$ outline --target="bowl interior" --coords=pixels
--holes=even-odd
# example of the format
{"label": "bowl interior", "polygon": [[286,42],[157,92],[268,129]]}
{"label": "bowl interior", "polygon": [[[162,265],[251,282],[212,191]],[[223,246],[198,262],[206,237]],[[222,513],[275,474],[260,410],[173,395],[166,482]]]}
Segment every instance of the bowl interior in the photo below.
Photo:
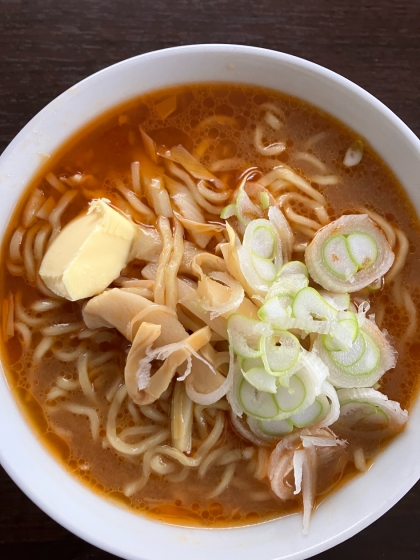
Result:
{"label": "bowl interior", "polygon": [[[213,559],[218,553],[247,560],[297,559],[310,557],[348,538],[376,519],[398,501],[420,477],[420,449],[416,442],[415,425],[420,422],[420,403],[413,408],[407,429],[382,453],[368,473],[357,478],[328,498],[313,517],[309,536],[303,536],[300,516],[296,515],[255,526],[231,529],[189,529],[165,525],[137,516],[102,499],[71,478],[40,444],[23,418],[2,375],[0,381],[0,457],[3,466],[28,496],[53,518],[73,532],[96,545],[124,558],[157,560],[169,552],[174,560]],[[420,209],[420,192],[417,186],[420,173],[420,141],[394,114],[369,94],[343,78],[323,68],[292,56],[256,48],[219,45],[198,45],[159,51],[125,61],[102,71],[74,86],[42,110],[16,137],[0,158],[0,178],[4,197],[0,210],[0,231],[4,232],[10,215],[22,191],[48,156],[56,151],[66,139],[88,122],[113,107],[143,93],[168,86],[201,82],[232,82],[258,85],[282,91],[300,98],[330,113],[365,137],[387,163],[405,188],[418,213]]]}

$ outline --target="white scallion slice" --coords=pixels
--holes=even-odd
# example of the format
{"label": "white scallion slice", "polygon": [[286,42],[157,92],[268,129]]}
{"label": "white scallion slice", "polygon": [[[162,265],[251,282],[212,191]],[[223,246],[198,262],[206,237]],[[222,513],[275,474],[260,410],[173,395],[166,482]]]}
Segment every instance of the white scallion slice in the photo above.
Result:
{"label": "white scallion slice", "polygon": [[346,312],[344,313],[349,316],[340,320],[334,325],[333,325],[329,334],[323,336],[322,339],[325,348],[330,351],[343,351],[345,352],[349,350],[355,342],[359,334],[359,324],[357,319],[357,315],[353,312]]}
{"label": "white scallion slice", "polygon": [[244,378],[254,387],[260,391],[275,394],[277,390],[276,379],[271,375],[262,367],[258,368],[253,368],[247,371],[242,371]]}
{"label": "white scallion slice", "polygon": [[282,375],[293,368],[298,362],[300,354],[300,344],[298,338],[287,331],[275,331],[271,337],[261,337],[260,342],[261,355],[266,369],[271,375]]}
{"label": "white scallion slice", "polygon": [[402,430],[408,419],[408,415],[407,411],[401,409],[399,402],[389,400],[387,396],[371,388],[353,388],[351,389],[339,389],[337,392],[341,407],[340,415],[337,425],[342,429],[347,429],[353,431],[360,429],[364,432],[367,430],[378,430],[385,429],[389,433],[395,433]]}
{"label": "white scallion slice", "polygon": [[389,418],[381,409],[367,402],[355,401],[351,401],[346,403],[341,404],[340,411],[340,417],[346,417],[352,429],[358,429],[363,430],[367,428],[372,429],[383,429],[388,427],[389,423]]}
{"label": "white scallion slice", "polygon": [[238,362],[242,372],[252,370],[250,369],[262,367],[263,369],[264,365],[261,357],[257,357],[255,358],[239,358]]}
{"label": "white scallion slice", "polygon": [[362,159],[363,155],[363,142],[359,139],[352,143],[352,144],[347,150],[344,158],[343,163],[346,167],[352,167],[358,165]]}
{"label": "white scallion slice", "polygon": [[[312,279],[325,289],[337,293],[346,293],[359,291],[387,272],[394,262],[394,254],[391,249],[384,234],[367,215],[345,215],[318,230],[305,252],[305,262]],[[363,254],[358,255],[354,244],[355,261],[350,255],[347,237],[365,235],[363,247]],[[373,257],[372,248],[375,244],[377,252],[375,258],[368,266],[362,257]],[[367,266],[359,269],[360,264]],[[372,241],[366,241],[369,237]]]}
{"label": "white scallion slice", "polygon": [[351,301],[350,300],[350,295],[347,293],[341,293],[337,294],[326,290],[319,290],[318,293],[333,307],[338,311],[345,311],[349,309]]}
{"label": "white scallion slice", "polygon": [[349,251],[346,238],[342,235],[336,235],[329,238],[324,244],[322,248],[322,255],[323,261],[328,270],[336,276],[348,280],[352,278],[358,271],[358,265],[353,259]]}
{"label": "white scallion slice", "polygon": [[374,240],[370,235],[363,233],[352,233],[347,238],[347,246],[351,257],[357,265],[360,270],[372,265],[375,261],[377,256],[377,246]]}
{"label": "white scallion slice", "polygon": [[265,258],[275,258],[277,249],[277,244],[276,233],[270,221],[265,219],[255,219],[249,223],[246,228],[243,239],[243,245],[247,246],[250,250],[259,256]]}
{"label": "white scallion slice", "polygon": [[276,436],[280,437],[289,434],[293,429],[293,424],[287,418],[282,420],[271,420],[273,421],[265,420],[259,420],[258,425],[262,432],[268,435],[276,437]]}
{"label": "white scallion slice", "polygon": [[272,259],[275,257],[276,243],[275,233],[272,227],[268,227],[266,224],[257,223],[260,222],[267,222],[264,220],[254,220],[247,228],[245,235],[249,234],[252,223],[252,225],[256,224],[253,229],[249,241],[249,247],[253,253],[265,259]]}
{"label": "white scallion slice", "polygon": [[276,378],[268,373],[265,369],[263,362],[261,358],[247,358],[240,361],[241,370],[244,377],[251,385],[260,391],[263,391],[275,394],[277,390]]}
{"label": "white scallion slice", "polygon": [[278,413],[278,407],[272,394],[258,390],[254,387],[245,379],[243,379],[239,386],[239,401],[244,411],[255,418],[264,419],[268,419],[276,417]]}
{"label": "white scallion slice", "polygon": [[277,237],[275,229],[268,219],[255,219],[247,225],[244,236],[242,249],[249,252],[250,260],[256,273],[263,281],[269,285],[276,279],[278,269],[282,266],[282,262],[281,241]]}
{"label": "white scallion slice", "polygon": [[326,400],[328,404],[323,413],[321,418],[316,423],[321,427],[327,427],[336,422],[339,417],[340,411],[340,405],[336,389],[329,383],[325,381],[322,386],[322,394],[318,398]]}
{"label": "white scallion slice", "polygon": [[263,258],[256,255],[251,252],[250,256],[252,264],[256,273],[264,282],[271,283],[276,279],[276,274],[277,274],[275,265],[273,261],[269,259]]}
{"label": "white scallion slice", "polygon": [[289,296],[277,296],[279,297],[274,297],[267,301],[258,311],[258,315],[262,321],[265,321],[275,325],[280,319],[291,316],[292,310],[293,299]]}
{"label": "white scallion slice", "polygon": [[370,337],[362,332],[360,336],[364,338],[365,346],[365,350],[359,360],[348,366],[341,365],[343,371],[353,376],[365,376],[371,374],[378,367],[380,360],[380,353],[379,349]]}
{"label": "white scallion slice", "polygon": [[[357,319],[355,314],[351,312],[338,312],[321,298],[313,288],[308,288],[309,292],[303,293],[296,307],[296,311],[301,317],[292,317],[292,310],[294,303],[292,298],[288,296],[280,296],[271,298],[259,309],[258,314],[261,320],[268,323],[275,329],[283,330],[294,329],[299,329],[308,333],[313,332],[321,334],[329,334],[328,348],[336,350],[347,350],[357,337],[358,329]],[[311,317],[318,314],[330,315],[333,319],[320,320],[316,320]],[[345,318],[352,317],[353,324],[347,325],[345,321],[340,319],[341,313],[345,313]],[[311,304],[315,301],[315,305]]]}
{"label": "white scallion slice", "polygon": [[275,396],[275,399],[281,412],[286,413],[291,413],[300,408],[305,401],[306,395],[306,388],[304,383],[299,375],[295,374],[289,379],[289,387],[279,387]]}
{"label": "white scallion slice", "polygon": [[348,366],[341,365],[334,360],[330,354],[334,354],[325,347],[321,337],[315,341],[313,349],[327,366],[329,371],[329,381],[333,386],[341,388],[353,388],[370,387],[376,383],[386,371],[395,367],[396,359],[396,352],[391,346],[386,337],[372,321],[366,319],[360,327],[360,333],[364,338],[366,348],[359,360]]}
{"label": "white scallion slice", "polygon": [[283,265],[280,269],[278,274],[278,278],[286,277],[291,275],[293,276],[297,274],[302,274],[308,278],[308,272],[307,268],[305,264],[299,261],[289,261]]}
{"label": "white scallion slice", "polygon": [[239,314],[232,314],[227,321],[227,331],[229,343],[235,353],[239,356],[246,358],[254,358],[260,356],[261,352],[260,347],[260,336],[270,336],[273,332],[272,328],[268,324],[254,320]]}
{"label": "white scallion slice", "polygon": [[[328,374],[328,369],[319,357],[318,357],[311,352],[307,352],[302,349],[302,354],[300,360],[300,369],[289,378],[279,378],[281,384],[274,396],[280,410],[275,420],[290,418],[291,415],[299,414],[312,405],[316,397],[322,394],[327,385],[325,381]],[[326,411],[327,417],[329,411]]]}
{"label": "white scallion slice", "polygon": [[[264,274],[269,278],[275,278],[274,266],[271,261],[267,260],[268,265],[266,267],[263,262],[264,271],[260,270],[260,266],[258,262],[258,257],[252,254],[248,247],[242,245],[237,248],[237,256],[239,264],[240,272],[247,287],[247,291],[250,296],[263,296],[264,298],[273,281],[264,279],[260,273]],[[263,300],[260,297],[258,299]]]}
{"label": "white scallion slice", "polygon": [[301,428],[308,426],[312,424],[321,417],[324,411],[328,406],[328,402],[325,396],[322,400],[321,396],[316,398],[314,402],[301,412],[290,416],[290,420],[296,427]]}
{"label": "white scallion slice", "polygon": [[223,219],[227,219],[233,216],[236,216],[236,204],[232,204],[234,203],[227,205],[222,211],[220,215],[221,218]]}
{"label": "white scallion slice", "polygon": [[305,404],[305,407],[310,405],[314,400],[316,396],[323,393],[323,388],[328,375],[328,368],[322,360],[313,352],[307,352],[302,349],[302,353],[300,361],[303,367],[298,373],[300,377],[303,381],[307,389],[307,400]]}
{"label": "white scallion slice", "polygon": [[261,208],[263,211],[269,208],[270,203],[270,199],[268,193],[266,192],[261,192],[259,193],[260,197],[260,204]]}
{"label": "white scallion slice", "polygon": [[339,367],[341,366],[348,367],[353,365],[361,359],[365,353],[366,349],[366,335],[362,335],[364,334],[360,332],[355,341],[350,348],[346,351],[331,351],[330,355],[332,359]]}
{"label": "white scallion slice", "polygon": [[319,319],[335,319],[337,316],[337,311],[322,298],[322,297],[314,288],[306,287],[299,291],[296,295],[293,302],[293,316],[300,319],[316,318]]}
{"label": "white scallion slice", "polygon": [[[280,439],[285,435],[293,430],[293,425],[286,420],[279,420],[281,421],[273,420],[261,420],[248,415],[247,414],[246,421],[252,433],[256,436],[257,440],[264,442],[270,445]],[[273,433],[265,432],[261,427],[261,423],[264,425],[266,422],[271,423],[279,423],[277,427],[273,426]],[[279,431],[276,434],[276,428]]]}
{"label": "white scallion slice", "polygon": [[[281,248],[282,262],[289,262],[293,251],[294,239],[294,235],[287,220],[278,206],[270,206],[268,210],[268,215],[270,223],[272,224],[276,232],[276,236],[280,243],[278,244]],[[278,263],[278,268],[282,267],[282,263]]]}
{"label": "white scallion slice", "polygon": [[302,289],[308,286],[308,278],[305,274],[295,273],[297,274],[286,275],[279,277],[278,274],[276,280],[269,289],[265,298],[265,301],[267,301],[273,297],[279,295],[287,295],[293,297]]}

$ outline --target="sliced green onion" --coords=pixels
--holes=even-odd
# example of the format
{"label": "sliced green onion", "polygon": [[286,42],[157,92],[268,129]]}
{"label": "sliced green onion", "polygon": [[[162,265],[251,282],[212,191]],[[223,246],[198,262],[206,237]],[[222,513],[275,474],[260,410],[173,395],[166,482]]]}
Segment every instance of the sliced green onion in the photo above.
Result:
{"label": "sliced green onion", "polygon": [[290,416],[290,420],[296,427],[301,428],[308,426],[313,423],[323,415],[325,407],[326,409],[329,404],[325,396],[324,399],[326,400],[321,399],[321,395],[320,397],[316,398],[314,402],[301,412]]}
{"label": "sliced green onion", "polygon": [[386,429],[388,434],[392,434],[401,431],[408,419],[408,411],[402,410],[398,402],[388,400],[387,396],[371,388],[352,388],[350,389],[340,389],[336,392],[340,402],[341,408],[339,420],[336,424],[341,430],[360,430],[365,433],[368,430],[377,430]]}
{"label": "sliced green onion", "polygon": [[299,359],[301,346],[297,337],[287,331],[275,331],[273,335],[269,337],[261,337],[260,342],[261,355],[265,367],[268,373],[278,376],[288,372],[296,365]]}
{"label": "sliced green onion", "polygon": [[251,254],[251,261],[255,271],[261,279],[268,283],[274,282],[276,275],[276,268],[272,260],[260,257],[252,253]]}
{"label": "sliced green onion", "polygon": [[[350,312],[339,312],[330,305],[312,288],[302,288],[293,300],[290,296],[282,296],[274,297],[265,302],[258,312],[260,319],[271,324],[273,328],[281,330],[300,329],[306,332],[314,332],[322,334],[330,334],[325,343],[330,350],[347,350],[358,336],[358,325],[356,313]],[[315,320],[312,316],[321,317],[321,320]],[[295,317],[290,316],[294,313]]]}
{"label": "sliced green onion", "polygon": [[342,235],[336,235],[329,238],[324,244],[322,250],[322,255],[323,261],[328,270],[335,275],[346,280],[350,279],[358,272],[358,265],[353,259],[349,251],[346,238]]}
{"label": "sliced green onion", "polygon": [[221,211],[220,217],[223,219],[227,219],[233,216],[236,216],[236,204],[232,203],[223,208],[222,213]]}
{"label": "sliced green onion", "polygon": [[355,342],[359,334],[359,324],[357,319],[357,315],[353,312],[340,312],[338,316],[346,315],[346,317],[333,324],[328,334],[323,336],[322,340],[326,349],[330,351],[348,351]]}
{"label": "sliced green onion", "polygon": [[307,391],[304,383],[298,374],[294,374],[289,381],[289,388],[283,387],[279,387],[275,396],[274,397],[281,412],[286,413],[291,413],[298,410],[305,401]]}
{"label": "sliced green onion", "polygon": [[337,311],[322,298],[322,297],[314,288],[306,287],[299,291],[296,295],[293,302],[293,316],[302,319],[312,318],[314,317],[318,319],[335,319],[337,316]]}
{"label": "sliced green onion", "polygon": [[291,317],[293,300],[291,296],[278,296],[270,299],[258,310],[258,315],[262,321],[270,322],[274,326],[281,318]]}
{"label": "sliced green onion", "polygon": [[254,387],[260,391],[263,391],[275,394],[277,390],[276,378],[265,370],[263,362],[260,358],[248,358],[242,360],[240,363],[242,373],[245,379]]}
{"label": "sliced green onion", "polygon": [[322,400],[325,404],[324,411],[321,418],[316,423],[321,427],[327,427],[336,422],[339,417],[340,413],[340,405],[338,397],[337,392],[333,386],[326,381],[322,385],[322,394],[318,398]]}
{"label": "sliced green onion", "polygon": [[358,429],[365,431],[367,429],[383,429],[389,426],[389,419],[384,411],[370,403],[357,401],[349,401],[349,402],[341,404],[340,411],[340,417],[346,417],[346,420],[349,424],[351,430]]}
{"label": "sliced green onion", "polygon": [[307,400],[305,404],[305,407],[310,405],[314,400],[316,396],[323,393],[325,383],[329,373],[328,368],[322,360],[313,352],[308,352],[302,349],[302,353],[300,359],[301,368],[298,373],[299,377],[303,380],[307,389]]}
{"label": "sliced green onion", "polygon": [[[259,225],[253,229],[249,244],[251,251],[256,255],[265,259],[273,259],[275,256],[276,242],[275,233],[272,228],[265,225]],[[254,220],[253,224],[257,222],[261,222],[264,220]],[[251,230],[248,226],[246,234]]]}
{"label": "sliced green onion", "polygon": [[358,269],[363,269],[371,265],[375,262],[377,255],[377,246],[375,241],[370,235],[363,233],[354,233],[347,236],[347,243],[349,254],[358,267]]}
{"label": "sliced green onion", "polygon": [[[270,206],[268,210],[268,217],[276,232],[277,237],[281,243],[282,261],[287,263],[290,259],[293,251],[294,239],[294,235],[286,218],[278,206]],[[279,267],[282,265],[279,262]]]}
{"label": "sliced green onion", "polygon": [[305,261],[312,279],[325,289],[337,293],[346,293],[359,291],[384,275],[392,266],[395,257],[384,234],[367,215],[345,215],[318,230],[305,252]]}
{"label": "sliced green onion", "polygon": [[[345,351],[331,351],[330,354],[331,359],[340,367],[341,366],[348,367],[353,365],[360,360],[365,353],[366,349],[366,335],[362,335],[364,334],[360,332],[355,341],[349,349]],[[324,341],[323,341],[325,346],[328,348]],[[323,339],[324,339],[325,335],[324,334]]]}
{"label": "sliced green onion", "polygon": [[262,211],[267,210],[270,204],[270,200],[267,192],[260,192],[260,204]]}
{"label": "sliced green onion", "polygon": [[380,353],[379,349],[370,337],[366,333],[361,333],[361,337],[364,337],[365,346],[365,350],[359,360],[348,366],[342,366],[342,370],[353,376],[363,376],[368,375],[377,369],[380,361]]}
{"label": "sliced green onion", "polygon": [[247,291],[249,295],[253,296],[257,295],[266,297],[265,296],[272,282],[263,279],[258,272],[255,264],[253,263],[252,254],[248,247],[242,246],[237,247],[237,255],[239,263],[240,272],[247,286]]}
{"label": "sliced green onion", "polygon": [[249,283],[267,291],[276,278],[278,269],[282,266],[282,255],[281,242],[277,235],[274,227],[269,220],[263,219],[255,219],[247,225],[244,235],[242,246],[238,251],[239,258],[242,272]]}
{"label": "sliced green onion", "polygon": [[305,275],[308,279],[308,272],[307,268],[305,264],[299,261],[289,261],[283,265],[280,269],[278,274],[278,278],[281,278],[292,275],[301,274]]}
{"label": "sliced green onion", "polygon": [[267,301],[271,298],[278,295],[287,295],[293,297],[302,289],[308,286],[308,278],[303,274],[298,274],[281,276],[277,275],[277,279],[276,280],[269,289],[266,296],[265,301]]}
{"label": "sliced green onion", "polygon": [[[321,336],[315,341],[313,349],[319,356],[329,369],[329,382],[336,387],[349,388],[370,387],[376,383],[384,373],[395,366],[396,360],[395,352],[384,335],[372,321],[365,318],[361,324],[359,334],[354,344],[356,348],[350,347],[346,358],[344,353],[338,353],[327,349]],[[359,355],[359,359],[350,365],[342,365],[338,362],[352,361]],[[362,354],[361,345],[367,346]],[[362,343],[359,335],[364,339]]]}
{"label": "sliced green onion", "polygon": [[318,290],[318,293],[333,307],[338,311],[345,311],[349,309],[351,302],[349,293],[336,293],[325,290]]}
{"label": "sliced green onion", "polygon": [[254,387],[245,379],[243,379],[239,386],[239,401],[244,411],[248,414],[256,418],[263,419],[268,419],[276,417],[278,413],[278,407],[272,394],[258,390]]}
{"label": "sliced green onion", "polygon": [[254,320],[239,314],[232,314],[227,321],[227,331],[229,343],[236,354],[245,358],[254,358],[261,355],[260,344],[260,339],[261,335],[270,336],[273,332],[272,328],[267,324],[260,321]]}
{"label": "sliced green onion", "polygon": [[282,420],[259,420],[258,425],[262,432],[268,435],[272,436],[276,436],[280,437],[289,434],[293,429],[293,424],[287,418]]}
{"label": "sliced green onion", "polygon": [[264,367],[264,365],[261,357],[258,357],[254,358],[239,358],[239,364],[242,371],[242,372],[246,371],[245,372],[250,370],[254,368]]}

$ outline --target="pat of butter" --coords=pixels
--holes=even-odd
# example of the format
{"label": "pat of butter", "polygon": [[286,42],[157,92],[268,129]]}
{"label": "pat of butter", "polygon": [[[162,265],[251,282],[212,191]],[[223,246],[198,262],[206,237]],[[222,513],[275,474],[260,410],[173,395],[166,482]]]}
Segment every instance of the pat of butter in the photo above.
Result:
{"label": "pat of butter", "polygon": [[108,205],[106,199],[91,201],[88,213],[75,219],[65,226],[53,241],[46,252],[40,267],[39,273],[48,288],[58,295],[73,301],[93,296],[102,293],[119,275],[121,270],[126,266],[133,241],[138,230],[135,225]]}

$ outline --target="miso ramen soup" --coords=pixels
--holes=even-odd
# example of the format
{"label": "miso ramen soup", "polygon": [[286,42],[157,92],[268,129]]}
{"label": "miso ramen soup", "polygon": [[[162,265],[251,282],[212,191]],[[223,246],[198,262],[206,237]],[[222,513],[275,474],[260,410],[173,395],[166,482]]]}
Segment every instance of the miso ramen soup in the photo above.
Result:
{"label": "miso ramen soup", "polygon": [[310,516],[325,496],[356,474],[366,470],[386,443],[404,428],[417,389],[420,346],[416,336],[420,300],[419,225],[413,208],[394,176],[363,138],[317,108],[280,93],[251,86],[203,84],[154,92],[121,106],[85,127],[55,154],[28,187],[11,220],[2,248],[2,357],[8,379],[20,405],[40,439],[69,472],[100,495],[156,519],[173,524],[226,527],[266,521],[299,511],[304,512],[304,531],[308,531]]}

